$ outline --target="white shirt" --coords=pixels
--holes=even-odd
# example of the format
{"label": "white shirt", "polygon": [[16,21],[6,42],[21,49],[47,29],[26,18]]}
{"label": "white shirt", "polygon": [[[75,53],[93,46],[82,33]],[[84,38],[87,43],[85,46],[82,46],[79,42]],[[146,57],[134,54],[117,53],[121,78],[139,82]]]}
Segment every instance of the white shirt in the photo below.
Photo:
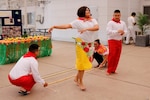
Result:
{"label": "white shirt", "polygon": [[128,17],[128,21],[127,19],[128,23],[128,28],[133,28],[134,26],[135,20],[133,16]]}
{"label": "white shirt", "polygon": [[9,74],[12,80],[18,79],[19,78],[23,76],[25,76],[31,74],[33,75],[34,80],[36,83],[40,83],[44,84],[45,82],[40,76],[39,72],[38,71],[38,64],[37,60],[33,57],[25,57],[27,58],[21,57],[14,67],[12,68]]}
{"label": "white shirt", "polygon": [[119,34],[121,33],[118,33],[118,30],[123,30],[125,32],[124,36],[127,32],[127,28],[125,22],[121,21],[119,22],[121,23],[117,23],[113,21],[109,21],[107,25],[106,31],[107,31],[108,40],[112,40],[110,39],[117,40],[122,40],[122,38],[123,36]]}
{"label": "white shirt", "polygon": [[[86,28],[90,28],[93,27],[93,26],[98,24],[96,20],[94,19],[89,20],[91,21],[85,21],[77,19],[75,20],[74,21],[70,23],[73,29],[76,29],[81,30]],[[82,39],[84,41],[89,43],[90,42],[94,42],[94,39],[95,41],[98,37],[97,34],[98,36],[97,31],[87,31],[81,34],[79,33],[78,32],[77,37],[78,37]]]}

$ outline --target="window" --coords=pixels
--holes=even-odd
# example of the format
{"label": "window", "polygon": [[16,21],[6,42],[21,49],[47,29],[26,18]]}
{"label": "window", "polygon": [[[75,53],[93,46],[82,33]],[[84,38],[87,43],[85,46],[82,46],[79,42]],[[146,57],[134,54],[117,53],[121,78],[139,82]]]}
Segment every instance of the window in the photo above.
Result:
{"label": "window", "polygon": [[144,14],[147,14],[150,20],[150,6],[144,6]]}
{"label": "window", "polygon": [[35,14],[33,12],[29,12],[28,14],[27,12],[27,24],[32,25],[36,24],[35,23]]}

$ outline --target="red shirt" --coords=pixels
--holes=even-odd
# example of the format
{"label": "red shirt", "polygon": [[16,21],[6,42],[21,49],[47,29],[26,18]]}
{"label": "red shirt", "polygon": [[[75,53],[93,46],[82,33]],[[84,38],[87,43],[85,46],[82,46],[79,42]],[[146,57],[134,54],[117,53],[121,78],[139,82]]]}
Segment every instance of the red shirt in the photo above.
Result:
{"label": "red shirt", "polygon": [[94,50],[101,55],[103,55],[107,50],[107,48],[103,45],[102,44],[98,46],[99,47]]}

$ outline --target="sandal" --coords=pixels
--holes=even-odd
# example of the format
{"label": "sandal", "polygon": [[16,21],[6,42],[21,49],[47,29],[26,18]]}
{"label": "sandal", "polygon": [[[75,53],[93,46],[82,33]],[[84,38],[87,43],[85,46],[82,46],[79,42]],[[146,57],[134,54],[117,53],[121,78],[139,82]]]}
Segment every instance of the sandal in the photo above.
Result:
{"label": "sandal", "polygon": [[31,92],[27,91],[20,90],[18,93],[22,95],[27,95]]}

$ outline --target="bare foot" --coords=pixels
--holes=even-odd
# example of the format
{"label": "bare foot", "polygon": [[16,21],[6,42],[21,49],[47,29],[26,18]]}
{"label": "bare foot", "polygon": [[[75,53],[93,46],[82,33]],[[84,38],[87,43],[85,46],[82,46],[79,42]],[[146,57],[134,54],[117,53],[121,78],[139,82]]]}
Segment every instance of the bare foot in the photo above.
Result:
{"label": "bare foot", "polygon": [[84,85],[82,84],[78,84],[80,89],[83,91],[87,90],[86,89]]}
{"label": "bare foot", "polygon": [[24,88],[20,87],[21,92],[22,91],[26,91]]}
{"label": "bare foot", "polygon": [[77,78],[76,76],[74,80],[74,82],[77,84],[75,85],[79,85]]}
{"label": "bare foot", "polygon": [[105,67],[101,64],[99,66],[100,69]]}
{"label": "bare foot", "polygon": [[107,77],[108,76],[112,74],[111,73],[106,72]]}

